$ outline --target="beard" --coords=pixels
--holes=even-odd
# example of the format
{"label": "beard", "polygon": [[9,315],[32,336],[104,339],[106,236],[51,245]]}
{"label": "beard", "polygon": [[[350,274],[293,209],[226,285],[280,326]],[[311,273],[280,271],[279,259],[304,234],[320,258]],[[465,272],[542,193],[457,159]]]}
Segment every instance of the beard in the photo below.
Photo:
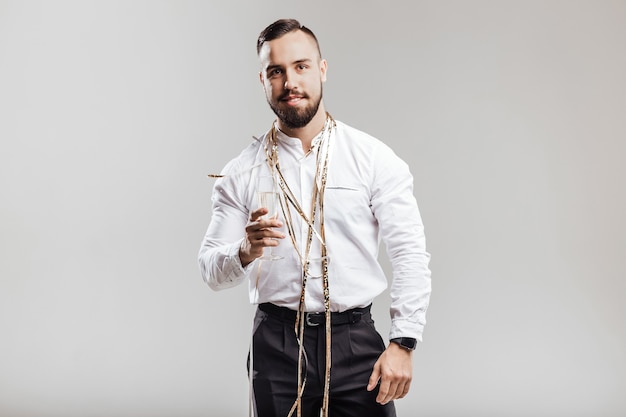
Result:
{"label": "beard", "polygon": [[[276,115],[288,128],[295,129],[304,127],[310,122],[317,112],[321,103],[322,95],[321,88],[320,91],[320,96],[312,101],[305,108],[281,107],[279,105],[282,99],[290,94],[290,91],[287,91],[276,100],[268,98],[268,102],[271,108]],[[302,96],[306,99],[311,99],[308,94],[304,93]]]}

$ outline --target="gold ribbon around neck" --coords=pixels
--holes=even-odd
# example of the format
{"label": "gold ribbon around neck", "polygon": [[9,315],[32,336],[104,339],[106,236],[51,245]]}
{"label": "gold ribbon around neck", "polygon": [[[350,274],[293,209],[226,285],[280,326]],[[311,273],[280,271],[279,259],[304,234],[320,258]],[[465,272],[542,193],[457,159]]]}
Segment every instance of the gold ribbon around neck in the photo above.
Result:
{"label": "gold ribbon around neck", "polygon": [[[328,417],[331,358],[331,320],[328,269],[328,259],[325,241],[324,216],[324,193],[326,184],[329,155],[330,136],[336,127],[336,123],[328,112],[318,145],[316,157],[316,170],[312,188],[311,205],[308,216],[304,211],[286,181],[280,168],[275,123],[270,130],[265,145],[266,158],[270,171],[277,179],[282,192],[280,203],[281,208],[290,239],[302,265],[302,285],[301,292],[294,330],[299,344],[298,369],[298,386],[297,397],[287,417],[291,417],[295,410],[297,417],[301,417],[301,400],[306,382],[306,354],[303,343],[305,324],[305,298],[306,286],[310,271],[310,254],[313,236],[317,238],[321,245],[322,279],[325,314],[325,331],[326,341],[325,358],[326,362],[324,392],[322,408],[322,417]],[[299,249],[292,220],[290,206],[294,208],[297,213],[308,226],[307,240],[304,254]],[[319,233],[315,226],[316,212],[319,212]]]}

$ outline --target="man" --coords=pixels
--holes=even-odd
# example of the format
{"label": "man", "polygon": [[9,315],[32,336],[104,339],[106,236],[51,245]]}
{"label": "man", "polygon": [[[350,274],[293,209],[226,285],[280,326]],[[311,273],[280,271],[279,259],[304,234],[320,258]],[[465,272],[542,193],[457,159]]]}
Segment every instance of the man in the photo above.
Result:
{"label": "man", "polygon": [[[314,33],[294,19],[281,19],[268,26],[258,37],[257,50],[261,65],[260,77],[269,105],[277,116],[272,128],[226,165],[214,186],[212,218],[199,253],[200,270],[208,285],[216,291],[248,281],[251,302],[257,305],[249,363],[255,415],[266,417],[331,415],[340,416],[395,416],[394,400],[406,396],[412,377],[412,351],[422,334],[431,288],[423,227],[413,192],[413,180],[407,165],[383,142],[331,118],[322,101],[322,86],[328,70]],[[390,343],[386,347],[369,314],[371,303],[387,287],[387,279],[378,261],[379,238],[384,242],[392,266]],[[256,179],[262,175],[273,175],[279,200],[278,216],[268,216],[268,207],[260,207],[255,195]],[[270,249],[282,259],[268,261],[262,254]]]}

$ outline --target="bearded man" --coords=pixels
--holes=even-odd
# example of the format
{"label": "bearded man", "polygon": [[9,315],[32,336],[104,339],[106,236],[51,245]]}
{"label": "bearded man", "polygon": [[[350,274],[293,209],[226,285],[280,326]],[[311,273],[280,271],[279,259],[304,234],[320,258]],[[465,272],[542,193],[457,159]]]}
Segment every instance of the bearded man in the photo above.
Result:
{"label": "bearded man", "polygon": [[[327,76],[327,62],[322,57],[316,35],[294,19],[281,19],[267,26],[256,40],[261,69],[259,76],[269,104],[277,117],[270,129],[226,165],[214,186],[212,198],[212,217],[198,255],[202,276],[213,290],[222,290],[248,281],[250,302],[257,305],[248,364],[252,390],[251,408],[256,417],[304,416],[396,416],[394,401],[407,395],[412,378],[412,357],[417,341],[421,341],[431,290],[429,263],[422,221],[413,192],[413,178],[407,164],[382,141],[334,119],[326,110],[321,90]],[[372,302],[390,283],[391,328],[387,345],[376,329],[370,313]],[[276,215],[257,202],[257,177],[272,176],[278,198]],[[378,261],[380,240],[385,246],[393,270],[389,281]],[[268,247],[276,258],[263,256]]]}

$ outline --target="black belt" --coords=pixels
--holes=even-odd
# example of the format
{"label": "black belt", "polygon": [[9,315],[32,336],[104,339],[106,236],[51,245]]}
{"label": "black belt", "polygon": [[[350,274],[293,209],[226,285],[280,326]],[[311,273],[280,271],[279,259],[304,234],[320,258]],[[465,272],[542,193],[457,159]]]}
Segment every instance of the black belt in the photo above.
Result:
{"label": "black belt", "polygon": [[[363,315],[369,315],[370,313],[371,304],[365,307],[347,310],[343,312],[331,312],[331,325],[351,324],[359,322],[362,319]],[[262,303],[257,307],[261,310],[270,315],[281,319],[290,323],[295,323],[297,312],[288,308],[275,305],[271,303]],[[325,323],[325,312],[305,312],[305,323],[309,326],[318,326]]]}

